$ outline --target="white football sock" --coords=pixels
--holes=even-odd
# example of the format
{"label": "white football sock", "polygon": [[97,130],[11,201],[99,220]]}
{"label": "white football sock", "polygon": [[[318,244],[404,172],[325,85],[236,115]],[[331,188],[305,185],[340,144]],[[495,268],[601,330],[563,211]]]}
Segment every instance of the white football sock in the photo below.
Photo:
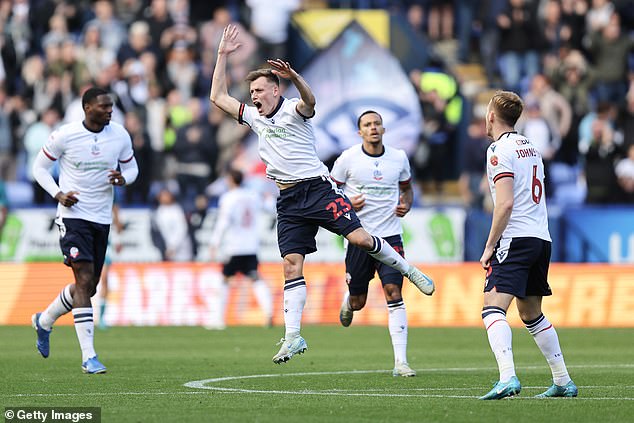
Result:
{"label": "white football sock", "polygon": [[409,269],[410,265],[398,252],[383,239],[375,236],[372,236],[374,240],[374,246],[372,250],[368,251],[368,254],[382,263],[399,271],[401,274],[405,274]]}
{"label": "white football sock", "polygon": [[512,346],[512,331],[506,319],[506,314],[504,310],[498,307],[492,306],[483,307],[482,314],[482,318],[487,332],[489,343],[497,361],[500,375],[500,382],[508,382],[515,374]]}
{"label": "white football sock", "polygon": [[55,298],[41,315],[39,320],[40,326],[46,330],[51,330],[54,323],[58,318],[72,310],[73,300],[70,291],[71,284],[69,284],[63,288],[59,295]]}
{"label": "white football sock", "polygon": [[82,307],[80,308],[74,308],[72,311],[74,317],[75,327],[82,353],[82,363],[91,358],[97,355],[94,348],[94,330],[93,311],[92,307]]}
{"label": "white football sock", "polygon": [[566,385],[571,379],[568,373],[561,350],[556,330],[553,326],[542,313],[539,317],[533,320],[524,322],[528,331],[533,337],[537,345],[546,359],[551,369],[554,384],[561,386]]}
{"label": "white football sock", "polygon": [[296,336],[299,335],[301,326],[301,319],[307,296],[305,279],[302,275],[300,277],[285,281],[284,292],[284,310],[285,332],[285,339],[291,339]]}
{"label": "white football sock", "polygon": [[388,309],[388,326],[394,352],[395,364],[400,363],[407,363],[407,357],[406,353],[407,349],[407,345],[408,327],[406,311],[404,303],[402,299],[398,300],[388,301],[387,305]]}

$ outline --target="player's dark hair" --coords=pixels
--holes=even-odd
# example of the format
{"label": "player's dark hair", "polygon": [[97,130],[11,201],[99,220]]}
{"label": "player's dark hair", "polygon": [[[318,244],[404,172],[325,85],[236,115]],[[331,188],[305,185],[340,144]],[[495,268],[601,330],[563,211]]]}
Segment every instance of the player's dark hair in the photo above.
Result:
{"label": "player's dark hair", "polygon": [[491,106],[499,119],[511,127],[515,125],[523,110],[524,106],[522,100],[516,93],[508,91],[503,91],[496,91],[491,100]]}
{"label": "player's dark hair", "polygon": [[360,129],[360,124],[362,117],[368,114],[374,114],[378,115],[382,123],[382,116],[377,112],[373,110],[366,110],[358,117],[357,124],[358,129]]}
{"label": "player's dark hair", "polygon": [[265,78],[270,82],[272,82],[278,86],[280,85],[280,81],[278,75],[274,74],[272,70],[267,68],[263,68],[252,71],[247,75],[245,80],[248,82],[252,82],[261,77]]}
{"label": "player's dark hair", "polygon": [[107,95],[110,93],[109,92],[101,88],[96,87],[92,87],[85,91],[85,92],[82,97],[82,108],[85,108],[86,105],[93,102],[96,98],[102,95]]}
{"label": "player's dark hair", "polygon": [[239,186],[242,184],[243,178],[243,173],[240,171],[236,169],[229,169],[228,171],[228,175],[235,184]]}

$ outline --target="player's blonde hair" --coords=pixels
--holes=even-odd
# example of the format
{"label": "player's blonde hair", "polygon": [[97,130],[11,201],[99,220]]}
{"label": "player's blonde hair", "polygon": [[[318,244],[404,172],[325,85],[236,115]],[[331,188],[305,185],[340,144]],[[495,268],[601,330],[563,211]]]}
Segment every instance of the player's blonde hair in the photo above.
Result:
{"label": "player's blonde hair", "polygon": [[498,119],[510,126],[514,126],[522,113],[524,105],[522,100],[516,93],[509,91],[503,91],[496,91],[491,100],[491,107]]}

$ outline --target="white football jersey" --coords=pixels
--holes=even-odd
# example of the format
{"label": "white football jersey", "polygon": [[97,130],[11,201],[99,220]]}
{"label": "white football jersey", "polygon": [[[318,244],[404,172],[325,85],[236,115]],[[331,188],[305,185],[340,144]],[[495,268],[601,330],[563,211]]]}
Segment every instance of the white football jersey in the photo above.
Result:
{"label": "white football jersey", "polygon": [[299,99],[286,99],[282,97],[276,109],[269,116],[260,116],[256,108],[241,103],[239,110],[238,122],[247,125],[258,134],[259,142],[259,154],[266,166],[266,175],[277,182],[284,183],[292,183],[321,176],[328,176],[328,169],[318,158],[315,146],[315,137],[313,127],[308,117],[303,117],[296,109]]}
{"label": "white football jersey", "polygon": [[78,218],[102,224],[111,224],[112,220],[113,188],[108,179],[108,170],[117,169],[119,162],[125,163],[131,161],[134,156],[131,139],[127,131],[119,124],[111,122],[98,133],[88,130],[80,120],[62,126],[51,134],[42,151],[49,159],[54,161],[59,160],[59,187],[62,192],[77,191],[78,202],[71,207],[66,207],[58,203],[58,217],[65,218]]}
{"label": "white football jersey", "polygon": [[362,144],[358,144],[344,151],[336,161],[331,172],[332,179],[339,184],[344,184],[344,192],[349,198],[362,194],[365,198],[365,204],[363,208],[356,212],[364,228],[374,235],[383,237],[401,234],[402,230],[401,222],[394,212],[399,202],[400,192],[400,185],[409,183],[411,178],[409,161],[404,151],[387,146],[382,154],[378,156],[371,155],[362,148]]}
{"label": "white football jersey", "polygon": [[498,140],[492,143],[487,150],[487,176],[494,204],[496,200],[495,182],[501,178],[508,177],[513,178],[514,201],[511,215],[507,226],[502,234],[502,238],[533,237],[549,241],[551,240],[548,228],[547,210],[544,189],[544,167],[541,155],[528,139],[516,132],[508,132],[501,135]]}
{"label": "white football jersey", "polygon": [[228,191],[220,197],[217,217],[211,238],[210,245],[222,250],[222,254],[226,256],[247,255],[253,255],[257,254],[259,243],[259,229],[258,220],[261,209],[261,202],[258,194],[251,190],[240,187]]}

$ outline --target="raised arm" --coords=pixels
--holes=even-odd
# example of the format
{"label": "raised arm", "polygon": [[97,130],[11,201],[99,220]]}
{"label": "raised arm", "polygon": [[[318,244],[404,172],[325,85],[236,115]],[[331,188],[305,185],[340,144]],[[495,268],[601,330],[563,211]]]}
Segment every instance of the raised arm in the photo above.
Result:
{"label": "raised arm", "polygon": [[291,68],[290,64],[279,59],[274,60],[266,60],[272,67],[275,74],[282,78],[290,80],[296,87],[300,95],[300,100],[297,106],[298,111],[301,115],[309,118],[314,116],[316,100],[308,84],[301,75]]}
{"label": "raised arm", "polygon": [[219,108],[230,115],[237,120],[240,106],[240,102],[236,99],[228,94],[226,72],[227,56],[237,50],[241,45],[236,40],[238,33],[237,28],[233,25],[229,25],[223,30],[223,35],[218,48],[216,64],[213,74],[210,96],[210,100]]}

